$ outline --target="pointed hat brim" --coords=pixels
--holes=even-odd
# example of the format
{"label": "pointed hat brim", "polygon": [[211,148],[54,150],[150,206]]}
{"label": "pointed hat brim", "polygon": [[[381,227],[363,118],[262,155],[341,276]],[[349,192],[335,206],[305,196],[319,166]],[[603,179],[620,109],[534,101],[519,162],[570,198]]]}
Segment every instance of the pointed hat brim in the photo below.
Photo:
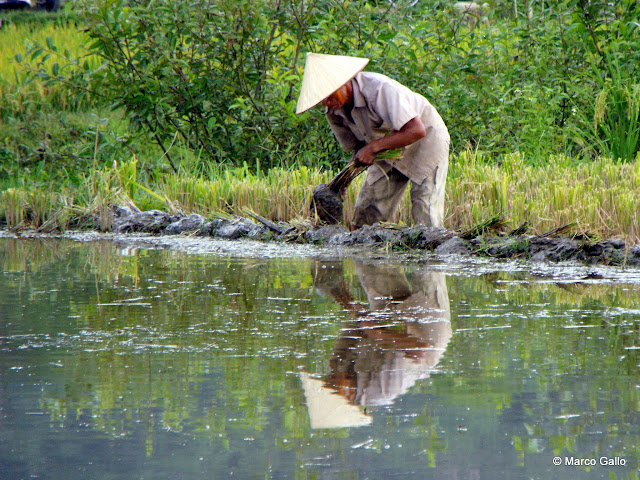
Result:
{"label": "pointed hat brim", "polygon": [[311,108],[333,93],[350,80],[366,66],[369,60],[365,58],[311,53],[307,53],[301,89],[297,105],[296,113],[300,114]]}
{"label": "pointed hat brim", "polygon": [[318,379],[312,378],[309,374],[303,373],[300,376],[302,382],[310,420],[311,429],[322,429],[356,427],[369,425],[373,422],[373,418],[365,414],[361,407],[349,403],[349,401],[332,389],[324,386],[324,382]]}

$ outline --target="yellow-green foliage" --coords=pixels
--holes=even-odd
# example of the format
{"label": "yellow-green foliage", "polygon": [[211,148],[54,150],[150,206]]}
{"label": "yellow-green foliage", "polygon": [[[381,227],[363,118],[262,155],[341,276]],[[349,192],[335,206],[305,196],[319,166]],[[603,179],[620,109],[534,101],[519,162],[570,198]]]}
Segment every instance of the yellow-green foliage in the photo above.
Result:
{"label": "yellow-green foliage", "polygon": [[528,221],[536,232],[543,232],[574,221],[583,231],[605,235],[620,235],[636,241],[640,234],[638,230],[638,199],[637,192],[640,185],[640,159],[627,163],[620,163],[604,158],[589,162],[576,162],[567,157],[550,157],[545,165],[537,166],[528,165],[521,154],[506,155],[500,162],[488,163],[474,153],[464,153],[452,160],[448,182],[447,209],[448,225],[472,225],[494,215],[500,215],[516,226]]}
{"label": "yellow-green foliage", "polygon": [[[590,162],[574,162],[566,157],[551,157],[544,165],[530,166],[520,154],[506,155],[497,161],[488,162],[477,154],[469,152],[451,158],[447,187],[445,227],[456,230],[467,229],[497,214],[514,227],[529,222],[532,233],[541,233],[575,221],[578,231],[605,236],[620,236],[635,243],[640,239],[638,218],[640,179],[640,158],[628,163],[619,163],[603,158]],[[335,173],[302,167],[290,169],[276,168],[265,173],[253,174],[245,167],[220,170],[206,178],[185,173],[164,175],[157,183],[144,182],[140,177],[136,157],[130,161],[92,172],[86,177],[85,188],[72,195],[24,189],[10,189],[0,192],[0,218],[10,227],[29,225],[36,227],[51,225],[51,215],[56,217],[54,224],[61,228],[68,224],[70,216],[90,213],[98,218],[100,229],[109,229],[109,206],[131,202],[142,208],[162,208],[206,215],[227,214],[243,215],[247,208],[276,222],[310,218],[309,202],[314,186],[328,182]],[[364,179],[361,174],[348,189],[345,201],[345,217],[351,219],[357,193]],[[407,194],[394,222],[410,224],[410,202]]]}
{"label": "yellow-green foliage", "polygon": [[252,175],[244,169],[231,169],[223,171],[218,178],[207,179],[186,175],[166,175],[157,187],[161,194],[179,205],[184,211],[219,212],[239,214],[246,208],[253,210],[270,219],[287,221],[296,218],[309,216],[309,199],[314,186],[328,181],[330,177],[327,172],[302,167],[294,170],[275,168],[262,175]]}
{"label": "yellow-green foliage", "polygon": [[[15,54],[24,54],[32,43],[47,45],[47,38],[51,39],[52,44],[58,46],[61,53],[68,51],[71,57],[76,58],[81,56],[85,51],[84,47],[87,37],[81,28],[68,25],[62,25],[53,22],[35,26],[28,24],[5,23],[0,30],[0,80],[14,82],[18,79],[24,79],[24,73],[15,62]],[[53,58],[48,67],[54,63]]]}
{"label": "yellow-green foliage", "polygon": [[[86,51],[84,46],[87,40],[87,36],[80,27],[74,25],[51,22],[36,25],[10,22],[5,22],[0,30],[0,99],[12,102],[15,111],[21,112],[24,110],[23,103],[27,103],[34,95],[39,99],[45,98],[56,101],[56,105],[63,107],[70,101],[68,89],[60,84],[54,87],[46,87],[38,80],[27,82],[27,70],[16,62],[16,56],[21,58],[22,63],[29,63],[33,69],[43,68],[49,73],[53,73],[54,69],[61,71],[72,58],[82,58]],[[37,59],[36,63],[30,62],[26,55],[32,44],[41,44],[44,48],[43,53]],[[55,46],[57,53],[50,51],[50,46]]]}
{"label": "yellow-green foliage", "polygon": [[[447,183],[446,226],[452,229],[466,229],[498,214],[515,227],[528,221],[534,233],[541,233],[574,221],[582,231],[607,236],[618,235],[634,241],[640,237],[638,229],[638,190],[640,186],[640,162],[619,163],[603,158],[590,162],[574,162],[566,157],[550,157],[547,164],[536,166],[528,165],[521,154],[511,154],[491,164],[475,153],[467,152],[451,159]],[[221,212],[240,214],[247,207],[271,219],[287,221],[297,217],[309,218],[309,199],[314,186],[328,181],[334,173],[316,171],[303,168],[298,170],[275,169],[263,176],[235,175],[229,171],[214,180],[205,180],[187,175],[166,176],[157,188],[167,198],[178,203],[187,211],[198,211],[202,213]],[[357,178],[347,192],[345,215],[349,219],[353,213],[353,205],[364,176]],[[396,222],[410,224],[410,203],[407,195],[396,218]]]}

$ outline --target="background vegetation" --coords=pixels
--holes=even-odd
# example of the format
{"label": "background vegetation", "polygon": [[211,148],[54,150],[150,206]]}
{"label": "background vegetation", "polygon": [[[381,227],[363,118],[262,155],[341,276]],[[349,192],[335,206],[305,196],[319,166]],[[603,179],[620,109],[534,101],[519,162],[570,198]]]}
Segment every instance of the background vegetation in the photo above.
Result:
{"label": "background vegetation", "polygon": [[[285,196],[275,194],[283,184],[271,183],[259,200],[273,204],[267,212],[259,205],[248,205],[278,220],[308,215],[306,204],[313,181],[328,177],[346,161],[318,108],[297,117],[294,112],[306,51],[371,57],[369,70],[384,72],[428,97],[450,126],[453,153],[448,195],[448,226],[456,229],[499,213],[513,222],[527,221],[541,231],[558,225],[576,212],[573,220],[596,232],[637,237],[635,190],[639,143],[640,6],[633,0],[490,1],[478,13],[461,10],[451,0],[377,1],[191,0],[177,3],[166,0],[75,0],[61,13],[25,12],[2,15],[0,73],[0,188],[3,198],[0,217],[7,226],[31,225],[67,228],[126,197],[143,208],[157,206],[209,213],[216,209],[238,214],[244,205],[235,204],[235,181],[248,183],[250,199],[266,188],[252,179],[274,179],[289,187]],[[214,181],[233,191],[225,195],[207,188]],[[182,185],[201,185],[203,200]],[[624,191],[610,191],[617,184],[625,184]],[[537,188],[519,189],[530,180]],[[471,157],[476,168],[466,166]],[[406,212],[398,220],[409,221]]]}

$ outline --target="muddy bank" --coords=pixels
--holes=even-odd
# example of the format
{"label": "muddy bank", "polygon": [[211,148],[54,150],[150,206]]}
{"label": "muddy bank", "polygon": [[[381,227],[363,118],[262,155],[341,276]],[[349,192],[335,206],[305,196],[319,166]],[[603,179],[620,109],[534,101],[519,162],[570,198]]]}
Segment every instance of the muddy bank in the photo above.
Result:
{"label": "muddy bank", "polygon": [[446,229],[427,228],[422,226],[409,228],[391,228],[378,225],[367,226],[355,231],[349,231],[343,225],[315,226],[270,221],[256,215],[252,218],[241,217],[208,219],[196,214],[185,216],[173,216],[158,210],[143,212],[126,207],[114,209],[112,229],[115,233],[150,233],[158,235],[196,235],[231,240],[243,238],[258,240],[343,246],[360,245],[383,245],[400,250],[423,251],[443,255],[478,256],[505,259],[524,259],[541,262],[575,261],[590,264],[615,265],[640,265],[640,245],[630,246],[619,240],[613,239],[597,242],[587,239],[564,236],[515,234],[511,235],[484,234],[471,238]]}

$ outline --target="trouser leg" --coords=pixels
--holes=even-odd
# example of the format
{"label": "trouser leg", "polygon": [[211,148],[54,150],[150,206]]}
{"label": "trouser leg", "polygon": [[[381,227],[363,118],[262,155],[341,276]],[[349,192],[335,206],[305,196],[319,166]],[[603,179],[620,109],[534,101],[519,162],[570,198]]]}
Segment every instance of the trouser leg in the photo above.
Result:
{"label": "trouser leg", "polygon": [[389,221],[393,216],[399,205],[409,181],[407,177],[395,169],[391,169],[386,176],[379,179],[370,185],[366,179],[359,193],[354,209],[354,218],[352,224],[358,228],[364,225],[371,225],[377,222]]}
{"label": "trouser leg", "polygon": [[412,216],[415,225],[420,224],[430,227],[443,227],[444,215],[445,186],[448,166],[448,162],[444,161],[437,167],[435,172],[427,177],[421,184],[411,182],[411,190]]}

